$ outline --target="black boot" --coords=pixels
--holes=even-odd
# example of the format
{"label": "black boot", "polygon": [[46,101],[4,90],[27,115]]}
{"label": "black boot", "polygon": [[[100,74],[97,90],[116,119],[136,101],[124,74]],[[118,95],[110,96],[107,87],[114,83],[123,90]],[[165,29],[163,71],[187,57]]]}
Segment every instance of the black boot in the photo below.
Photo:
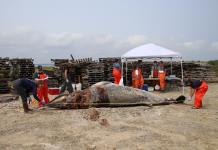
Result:
{"label": "black boot", "polygon": [[25,113],[28,113],[29,110],[27,102],[23,102],[23,108]]}
{"label": "black boot", "polygon": [[23,108],[25,113],[29,113],[27,112],[32,111],[32,109],[29,109],[27,102],[23,102]]}

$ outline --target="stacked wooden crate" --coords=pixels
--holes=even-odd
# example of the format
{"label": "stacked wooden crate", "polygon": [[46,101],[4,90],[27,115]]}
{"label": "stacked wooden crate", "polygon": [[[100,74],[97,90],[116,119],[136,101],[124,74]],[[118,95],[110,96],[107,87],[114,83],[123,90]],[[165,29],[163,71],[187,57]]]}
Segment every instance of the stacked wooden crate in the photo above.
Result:
{"label": "stacked wooden crate", "polygon": [[99,62],[104,66],[104,76],[103,80],[106,81],[108,81],[113,82],[114,80],[114,78],[112,74],[113,66],[113,65],[117,59],[121,65],[121,59],[119,58],[99,58]]}
{"label": "stacked wooden crate", "polygon": [[[103,76],[102,73],[103,73],[102,68],[101,70],[102,65],[100,65],[96,62],[91,59],[93,58],[85,58],[81,59],[75,59],[62,61],[62,62],[58,59],[52,59],[53,63],[54,61],[57,68],[54,74],[58,81],[61,81],[58,83],[60,83],[59,85],[64,82],[64,70],[67,68],[69,72],[69,75],[73,83],[82,83],[82,89],[87,88],[93,84],[97,82],[102,81]],[[57,61],[59,62],[56,62]]]}
{"label": "stacked wooden crate", "polygon": [[10,62],[12,66],[13,70],[13,71],[12,75],[11,75],[13,79],[23,78],[27,78],[32,79],[33,77],[34,71],[35,73],[35,68],[33,63],[33,59],[29,58],[13,58],[15,59],[10,59]]}
{"label": "stacked wooden crate", "polygon": [[11,69],[10,65],[9,58],[1,58],[0,56],[0,94],[4,93],[8,93],[10,91],[10,87],[9,86],[8,81],[11,81],[10,75]]}
{"label": "stacked wooden crate", "polygon": [[96,83],[104,80],[104,65],[101,63],[91,63],[90,65],[89,63],[87,70],[88,68],[88,72],[89,84],[92,85]]}
{"label": "stacked wooden crate", "polygon": [[184,78],[189,78],[202,79],[208,82],[217,82],[218,80],[214,71],[212,68],[212,66],[204,62],[185,62],[183,63],[184,73]]}

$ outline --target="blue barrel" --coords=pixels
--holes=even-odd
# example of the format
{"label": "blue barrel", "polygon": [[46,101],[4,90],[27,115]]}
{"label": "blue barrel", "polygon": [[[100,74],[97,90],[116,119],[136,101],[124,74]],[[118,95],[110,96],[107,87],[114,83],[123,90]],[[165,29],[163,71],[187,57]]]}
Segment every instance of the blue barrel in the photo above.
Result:
{"label": "blue barrel", "polygon": [[148,85],[146,84],[143,85],[143,90],[148,91]]}

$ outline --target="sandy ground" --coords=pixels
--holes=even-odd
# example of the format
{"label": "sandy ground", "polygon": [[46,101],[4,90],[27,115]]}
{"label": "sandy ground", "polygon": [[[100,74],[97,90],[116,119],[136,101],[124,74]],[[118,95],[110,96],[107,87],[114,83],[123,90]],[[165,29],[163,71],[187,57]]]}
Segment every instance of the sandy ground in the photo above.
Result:
{"label": "sandy ground", "polygon": [[[100,150],[109,149],[113,150],[126,149],[132,150],[141,149],[164,149],[162,150],[171,149],[191,150],[202,149],[214,150],[218,148],[218,84],[210,84],[209,89],[203,101],[204,107],[199,110],[191,109],[192,102],[190,101],[185,104],[162,106],[157,106],[150,108],[142,106],[138,107],[118,108],[100,108],[96,109],[100,114],[98,121],[93,121],[88,118],[94,108],[83,110],[56,110],[47,108],[45,109],[35,110],[33,114],[24,114],[22,108],[21,101],[17,101],[8,103],[0,104],[0,149],[4,150],[11,149],[21,150],[25,149],[38,150],[42,149],[47,150],[55,150],[70,149],[74,150],[87,149],[95,149]],[[181,94],[175,90],[174,92],[162,93],[157,93],[166,97],[176,97]],[[106,119],[106,125],[101,125],[102,119]],[[186,94],[188,89],[184,89]]]}

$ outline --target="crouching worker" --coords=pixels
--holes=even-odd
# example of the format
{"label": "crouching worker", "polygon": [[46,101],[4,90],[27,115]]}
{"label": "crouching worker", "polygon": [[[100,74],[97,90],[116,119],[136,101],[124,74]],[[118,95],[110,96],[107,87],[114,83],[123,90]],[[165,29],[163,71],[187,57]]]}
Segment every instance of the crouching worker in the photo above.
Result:
{"label": "crouching worker", "polygon": [[40,83],[40,81],[35,81],[24,78],[20,78],[22,79],[18,79],[13,82],[13,86],[15,91],[14,92],[20,96],[22,100],[23,108],[25,113],[27,113],[32,110],[30,109],[29,109],[27,101],[30,100],[30,94],[31,92],[33,96],[39,103],[40,101],[40,100],[37,96],[37,87]]}
{"label": "crouching worker", "polygon": [[187,81],[187,85],[190,86],[190,91],[189,95],[188,100],[191,100],[194,94],[195,94],[194,104],[193,108],[198,109],[202,107],[202,100],[204,96],[208,89],[208,86],[205,81],[201,80],[196,80],[190,79]]}

